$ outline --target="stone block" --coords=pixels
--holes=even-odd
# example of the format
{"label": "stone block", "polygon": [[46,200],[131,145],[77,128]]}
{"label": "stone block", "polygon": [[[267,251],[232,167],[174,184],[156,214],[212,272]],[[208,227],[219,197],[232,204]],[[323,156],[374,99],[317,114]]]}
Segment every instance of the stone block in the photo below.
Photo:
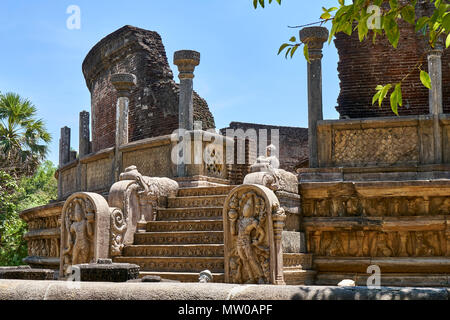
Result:
{"label": "stone block", "polygon": [[80,264],[75,266],[80,268],[80,281],[107,282],[125,282],[129,280],[137,279],[139,275],[139,271],[140,267],[138,265],[126,263],[112,263],[110,259],[108,264],[101,261],[103,263],[85,264]]}

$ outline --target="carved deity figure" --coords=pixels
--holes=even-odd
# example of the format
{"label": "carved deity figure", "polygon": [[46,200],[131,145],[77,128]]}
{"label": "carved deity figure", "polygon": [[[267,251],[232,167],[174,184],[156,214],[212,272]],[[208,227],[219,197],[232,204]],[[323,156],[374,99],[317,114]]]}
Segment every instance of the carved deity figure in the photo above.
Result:
{"label": "carved deity figure", "polygon": [[265,221],[264,211],[265,213],[264,200],[257,197],[251,192],[242,198],[240,202],[241,216],[238,220],[236,210],[230,210],[229,217],[231,221],[230,230],[232,235],[237,237],[236,244],[236,251],[239,261],[233,259],[232,268],[234,281],[242,280],[242,272],[246,272],[248,280],[245,283],[266,283],[265,279],[267,272],[264,267],[264,262],[268,257],[268,249],[264,247],[263,242],[266,236],[263,225]]}
{"label": "carved deity figure", "polygon": [[94,223],[94,212],[89,212],[85,213],[82,204],[80,200],[76,200],[75,202],[73,211],[71,215],[67,215],[66,226],[68,233],[68,240],[67,247],[64,248],[64,254],[66,262],[73,265],[76,264],[86,263],[90,262],[91,252],[92,251],[91,244],[94,233],[93,225]]}

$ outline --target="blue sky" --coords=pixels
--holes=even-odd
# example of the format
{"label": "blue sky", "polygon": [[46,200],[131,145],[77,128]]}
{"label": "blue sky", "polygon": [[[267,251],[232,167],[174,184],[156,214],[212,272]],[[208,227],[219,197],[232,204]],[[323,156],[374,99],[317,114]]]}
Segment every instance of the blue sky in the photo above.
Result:
{"label": "blue sky", "polygon": [[[215,119],[217,128],[226,127],[231,121],[252,122],[266,124],[307,127],[306,62],[300,52],[292,61],[276,54],[280,45],[294,35],[298,37],[298,29],[289,29],[287,25],[298,25],[317,21],[321,13],[321,6],[332,6],[336,1],[324,0],[320,1],[284,0],[282,6],[271,5],[263,9],[254,10],[251,0],[132,0],[125,1],[109,0],[67,0],[1,0],[0,5],[0,37],[1,41],[0,60],[0,92],[14,91],[31,100],[38,107],[38,116],[44,119],[53,139],[50,148],[49,159],[58,164],[58,143],[61,127],[68,126],[72,128],[72,147],[78,150],[78,113],[83,110],[90,110],[90,96],[81,71],[81,64],[88,51],[104,36],[127,24],[159,32],[162,37],[172,69],[177,74],[172,63],[173,52],[182,49],[192,49],[201,52],[201,62],[195,71],[194,88],[207,101]],[[323,72],[324,119],[337,119],[338,115],[335,109],[339,88],[337,69],[338,56],[333,43],[324,47]],[[81,30],[68,30],[65,24],[70,15],[65,12],[69,5],[78,5],[81,10]]]}

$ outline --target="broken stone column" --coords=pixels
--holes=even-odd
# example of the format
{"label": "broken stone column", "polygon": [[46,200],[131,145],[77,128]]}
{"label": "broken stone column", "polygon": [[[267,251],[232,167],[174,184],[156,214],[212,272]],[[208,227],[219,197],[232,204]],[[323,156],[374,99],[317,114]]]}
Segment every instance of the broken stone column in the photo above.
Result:
{"label": "broken stone column", "polygon": [[71,130],[69,127],[65,126],[65,127],[61,128],[61,134],[59,144],[59,166],[61,167],[63,166],[70,161],[70,144]]}
{"label": "broken stone column", "polygon": [[[174,52],[174,64],[177,65],[179,72],[180,85],[179,104],[179,125],[180,133],[185,132],[184,130],[193,130],[193,85],[194,71],[196,66],[199,65],[200,59],[200,53],[192,50],[182,50]],[[190,156],[183,153],[182,163],[177,163],[177,174],[180,178],[186,176],[185,156]],[[187,149],[184,147],[183,151]]]}
{"label": "broken stone column", "polygon": [[435,47],[430,49],[428,53],[428,69],[431,81],[431,87],[429,95],[429,105],[430,113],[433,118],[434,153],[435,163],[442,163],[442,141],[439,122],[439,114],[443,113],[442,81],[442,63],[441,59],[443,52],[443,45],[439,38],[436,42]]}
{"label": "broken stone column", "polygon": [[80,158],[90,153],[90,137],[89,116],[89,112],[85,111],[81,111],[79,115],[79,154]]}
{"label": "broken stone column", "polygon": [[300,30],[300,39],[304,44],[308,46],[309,56],[310,61],[307,65],[308,81],[308,133],[309,155],[309,164],[311,168],[318,167],[318,152],[317,129],[317,121],[323,120],[322,101],[322,67],[321,62],[323,55],[322,53],[323,43],[327,41],[329,33],[327,29],[323,27],[307,27]]}
{"label": "broken stone column", "polygon": [[120,147],[128,142],[128,127],[129,99],[131,91],[136,85],[136,78],[134,74],[120,73],[111,75],[111,82],[117,91],[116,116],[116,128],[114,172],[115,181],[118,181],[121,170],[122,159],[122,155],[120,151]]}

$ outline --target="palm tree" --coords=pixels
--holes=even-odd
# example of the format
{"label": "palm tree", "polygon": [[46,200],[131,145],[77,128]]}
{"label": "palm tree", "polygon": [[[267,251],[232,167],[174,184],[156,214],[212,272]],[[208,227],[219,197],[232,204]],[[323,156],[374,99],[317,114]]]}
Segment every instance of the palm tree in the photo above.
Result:
{"label": "palm tree", "polygon": [[18,94],[12,93],[0,94],[0,169],[16,177],[24,175],[29,175],[33,174],[40,162],[45,159],[48,152],[48,144],[51,140],[51,135],[46,129],[44,123],[41,119],[36,119],[36,107],[27,99],[21,98]]}

